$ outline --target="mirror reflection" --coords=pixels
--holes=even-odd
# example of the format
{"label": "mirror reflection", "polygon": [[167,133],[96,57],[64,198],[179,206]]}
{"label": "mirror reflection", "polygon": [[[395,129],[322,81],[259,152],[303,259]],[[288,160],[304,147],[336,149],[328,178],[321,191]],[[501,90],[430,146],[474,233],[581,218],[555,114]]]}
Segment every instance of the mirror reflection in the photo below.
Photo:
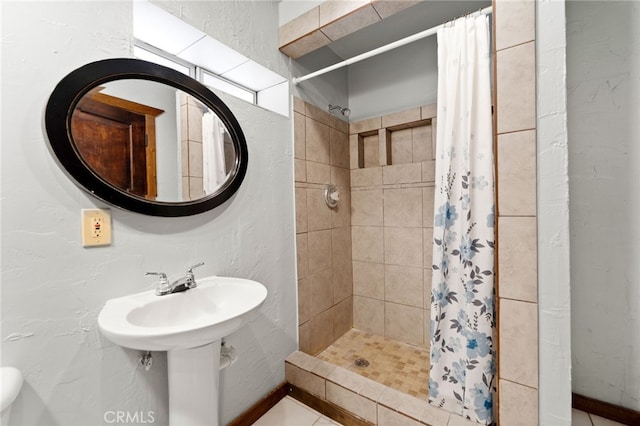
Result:
{"label": "mirror reflection", "polygon": [[80,99],[71,115],[71,135],[78,153],[93,172],[111,185],[132,195],[149,200],[168,202],[180,202],[197,200],[215,193],[229,179],[236,162],[236,153],[228,130],[218,116],[195,97],[173,87],[153,81],[134,79],[112,81],[92,89]]}

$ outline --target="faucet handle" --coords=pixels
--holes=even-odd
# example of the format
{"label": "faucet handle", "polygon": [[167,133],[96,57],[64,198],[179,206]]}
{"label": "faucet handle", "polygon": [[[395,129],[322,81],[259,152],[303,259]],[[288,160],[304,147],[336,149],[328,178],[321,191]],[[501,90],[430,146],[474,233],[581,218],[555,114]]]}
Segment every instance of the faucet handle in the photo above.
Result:
{"label": "faucet handle", "polygon": [[170,284],[167,275],[163,272],[146,272],[145,275],[146,276],[156,275],[160,277],[156,284],[156,294],[161,295],[161,294],[165,294],[170,288]]}
{"label": "faucet handle", "polygon": [[200,262],[187,268],[187,273],[189,274],[193,274],[193,269],[197,268],[198,267],[202,266],[206,263],[202,262]]}

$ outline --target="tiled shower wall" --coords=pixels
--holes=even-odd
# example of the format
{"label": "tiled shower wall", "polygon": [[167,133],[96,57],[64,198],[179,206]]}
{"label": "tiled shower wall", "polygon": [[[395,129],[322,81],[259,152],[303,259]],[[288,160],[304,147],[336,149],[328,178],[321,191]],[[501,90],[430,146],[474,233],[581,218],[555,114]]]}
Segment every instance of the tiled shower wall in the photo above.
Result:
{"label": "tiled shower wall", "polygon": [[[348,123],[314,106],[294,97],[296,237],[298,270],[298,294],[299,346],[301,351],[314,355],[320,352],[352,327],[352,287],[349,155]],[[336,208],[329,208],[324,199],[324,189],[327,184],[336,185],[339,191],[340,199]]]}
{"label": "tiled shower wall", "polygon": [[351,191],[352,215],[351,213],[354,299],[354,327],[418,346],[428,346],[432,240],[435,165],[433,153],[436,107],[429,105],[350,124]]}
{"label": "tiled shower wall", "polygon": [[201,106],[197,105],[193,97],[185,94],[181,92],[180,99],[180,113],[181,121],[180,125],[181,145],[182,194],[185,200],[198,199],[204,197],[203,174],[202,119],[203,110]]}
{"label": "tiled shower wall", "polygon": [[499,420],[502,425],[518,424],[525,426],[538,425],[538,337],[536,171],[536,79],[535,48],[535,4],[533,0],[519,1],[495,0],[494,7],[496,77],[498,193],[498,262],[499,352],[498,361],[499,383]]}

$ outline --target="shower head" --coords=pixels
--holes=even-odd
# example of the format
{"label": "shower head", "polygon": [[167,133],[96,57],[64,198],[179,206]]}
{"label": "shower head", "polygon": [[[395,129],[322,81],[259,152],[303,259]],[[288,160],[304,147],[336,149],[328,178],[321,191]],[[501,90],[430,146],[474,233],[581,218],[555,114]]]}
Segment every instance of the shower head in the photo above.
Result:
{"label": "shower head", "polygon": [[345,107],[342,107],[337,105],[333,105],[329,104],[328,106],[328,110],[331,114],[332,113],[337,110],[344,116],[347,117],[351,114],[351,110]]}

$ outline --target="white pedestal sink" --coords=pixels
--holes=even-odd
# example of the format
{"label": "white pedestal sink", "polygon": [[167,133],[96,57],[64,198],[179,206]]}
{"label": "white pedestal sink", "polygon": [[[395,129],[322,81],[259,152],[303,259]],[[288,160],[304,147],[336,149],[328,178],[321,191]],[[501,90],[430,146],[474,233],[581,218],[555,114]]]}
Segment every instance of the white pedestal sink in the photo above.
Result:
{"label": "white pedestal sink", "polygon": [[224,277],[198,278],[198,287],[180,293],[158,296],[152,290],[107,301],[98,318],[99,328],[106,338],[123,347],[145,351],[168,351],[169,412],[170,426],[218,426],[218,389],[220,346],[221,339],[240,328],[254,317],[267,296],[267,289],[261,284],[252,280]]}

